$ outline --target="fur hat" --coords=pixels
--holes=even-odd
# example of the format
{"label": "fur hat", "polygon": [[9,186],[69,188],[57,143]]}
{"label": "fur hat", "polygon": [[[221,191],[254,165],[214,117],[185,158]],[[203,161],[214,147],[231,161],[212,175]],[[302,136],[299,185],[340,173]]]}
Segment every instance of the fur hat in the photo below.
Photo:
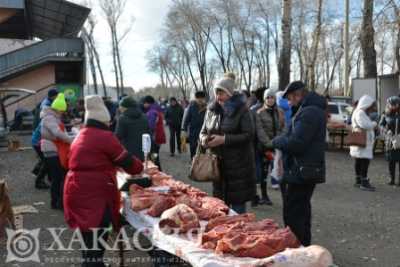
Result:
{"label": "fur hat", "polygon": [[105,105],[103,100],[100,96],[96,95],[90,95],[85,97],[85,122],[86,122],[90,119],[91,119],[105,123],[109,123],[111,119],[109,112]]}
{"label": "fur hat", "polygon": [[235,90],[236,90],[236,81],[235,83],[236,78],[235,74],[230,72],[231,73],[225,73],[223,77],[216,82],[214,86],[214,92],[216,95],[217,89],[222,90],[231,96],[233,95]]}

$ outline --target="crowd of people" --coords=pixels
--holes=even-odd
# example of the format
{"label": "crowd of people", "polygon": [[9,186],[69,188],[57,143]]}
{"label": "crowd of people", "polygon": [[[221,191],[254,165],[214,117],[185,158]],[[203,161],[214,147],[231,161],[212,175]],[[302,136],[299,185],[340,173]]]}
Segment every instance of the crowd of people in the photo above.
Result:
{"label": "crowd of people", "polygon": [[[174,157],[176,152],[181,153],[186,141],[190,144],[190,160],[203,148],[218,156],[221,179],[212,183],[213,195],[223,200],[237,213],[246,213],[248,201],[253,206],[273,204],[268,195],[267,180],[270,179],[271,187],[281,191],[283,207],[283,219],[304,246],[311,245],[311,200],[316,184],[325,182],[325,152],[327,136],[327,99],[311,90],[302,81],[295,81],[289,84],[283,92],[268,88],[257,88],[250,93],[238,90],[234,73],[228,73],[215,82],[213,100],[209,101],[205,92],[196,92],[192,101],[183,105],[174,96],[167,101],[157,101],[149,95],[137,101],[131,96],[124,96],[117,105],[97,95],[88,96],[76,106],[67,126],[65,116],[69,109],[65,96],[56,89],[49,90],[48,95],[37,107],[38,117],[32,137],[32,144],[40,160],[33,171],[36,176],[35,186],[39,189],[50,189],[51,208],[63,210],[66,221],[71,228],[80,229],[88,249],[82,252],[84,266],[101,266],[104,249],[90,250],[97,245],[92,242],[93,233],[92,228],[106,228],[112,224],[115,230],[119,228],[119,195],[116,178],[117,167],[133,175],[143,172],[142,134],[150,134],[152,142],[150,159],[161,169],[160,147],[167,142],[165,126],[169,129],[169,144],[170,156]],[[366,132],[366,146],[350,146],[350,155],[355,158],[356,186],[369,191],[375,190],[368,178],[368,167],[372,158],[376,131],[378,127],[386,137],[386,157],[389,163],[390,184],[395,185],[395,166],[399,165],[399,186],[400,182],[400,140],[399,136],[400,110],[400,97],[391,97],[379,125],[368,116],[375,111],[375,100],[368,96],[362,96],[353,112],[351,124],[355,131],[361,129]],[[78,133],[67,129],[83,122]],[[50,186],[44,180],[47,175]],[[99,265],[89,264],[98,261]]]}

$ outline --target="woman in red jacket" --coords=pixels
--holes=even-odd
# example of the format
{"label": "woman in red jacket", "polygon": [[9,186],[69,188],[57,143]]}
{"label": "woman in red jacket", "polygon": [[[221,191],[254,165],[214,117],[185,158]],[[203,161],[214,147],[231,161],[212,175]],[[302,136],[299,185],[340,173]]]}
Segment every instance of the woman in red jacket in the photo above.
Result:
{"label": "woman in red jacket", "polygon": [[[112,222],[114,231],[119,229],[119,219],[120,195],[117,186],[116,173],[118,167],[130,174],[138,174],[142,172],[143,168],[142,162],[136,158],[129,155],[109,128],[110,116],[100,96],[86,96],[85,101],[85,125],[71,146],[69,162],[69,171],[67,175],[64,191],[64,209],[66,222],[73,229],[79,229],[82,234],[87,250],[82,250],[83,266],[105,266],[103,262],[104,248],[100,242],[93,244],[94,228],[107,229]],[[107,240],[106,230],[100,230],[98,237],[105,233],[103,240]],[[91,248],[100,248],[98,251]]]}

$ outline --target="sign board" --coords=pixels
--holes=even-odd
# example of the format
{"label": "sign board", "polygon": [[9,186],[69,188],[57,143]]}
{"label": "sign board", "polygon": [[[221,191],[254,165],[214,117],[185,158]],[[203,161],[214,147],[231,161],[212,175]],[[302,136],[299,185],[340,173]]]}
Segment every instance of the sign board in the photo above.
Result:
{"label": "sign board", "polygon": [[82,89],[80,85],[78,84],[60,84],[56,86],[59,90],[59,91],[64,93],[66,100],[68,100],[70,103],[75,104],[77,101],[82,95]]}

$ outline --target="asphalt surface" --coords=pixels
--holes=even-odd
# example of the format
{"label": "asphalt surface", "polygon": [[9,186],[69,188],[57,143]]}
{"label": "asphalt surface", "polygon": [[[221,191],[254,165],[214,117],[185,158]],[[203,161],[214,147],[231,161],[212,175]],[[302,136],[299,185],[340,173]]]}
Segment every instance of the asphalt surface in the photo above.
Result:
{"label": "asphalt surface", "polygon": [[[339,266],[364,267],[372,266],[393,267],[400,266],[400,211],[399,207],[400,199],[400,188],[386,185],[388,178],[387,162],[380,155],[372,162],[370,170],[370,178],[373,185],[377,187],[377,192],[365,192],[353,187],[354,180],[353,167],[353,161],[346,152],[327,152],[327,183],[317,186],[313,199],[313,243],[324,246],[333,254],[335,263]],[[51,252],[46,249],[54,242],[47,228],[66,227],[62,212],[51,210],[49,202],[49,193],[45,191],[39,191],[34,188],[34,179],[30,172],[36,161],[35,153],[31,150],[20,152],[0,152],[0,177],[7,180],[13,205],[32,205],[38,209],[38,214],[23,214],[23,227],[29,230],[40,228],[39,242],[40,240],[39,253],[41,263],[29,263],[13,262],[5,263],[8,254],[4,241],[0,246],[0,266],[53,266],[57,267],[80,266],[78,262],[80,254],[77,250]],[[178,179],[191,183],[186,177],[189,170],[189,154],[170,156],[165,145],[161,153],[161,161],[164,170]],[[268,190],[274,206],[261,206],[248,210],[256,213],[258,218],[273,218],[282,225],[282,205],[279,191]],[[147,254],[135,250],[125,254],[130,262],[126,266],[151,266],[150,259]],[[72,231],[66,230],[61,236],[62,243],[67,247],[71,239]],[[211,193],[210,183],[195,183],[195,186]],[[112,260],[118,259],[116,252],[108,252],[107,257]],[[27,143],[30,137],[18,137]]]}

